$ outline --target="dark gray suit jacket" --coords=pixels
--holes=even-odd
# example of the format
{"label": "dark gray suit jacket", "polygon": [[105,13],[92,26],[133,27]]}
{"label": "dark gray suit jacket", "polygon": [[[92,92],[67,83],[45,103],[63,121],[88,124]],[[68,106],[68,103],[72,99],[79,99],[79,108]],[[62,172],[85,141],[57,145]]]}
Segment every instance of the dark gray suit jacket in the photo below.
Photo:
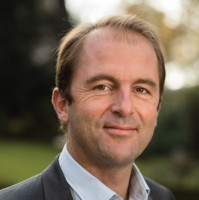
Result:
{"label": "dark gray suit jacket", "polygon": [[[45,171],[40,174],[33,177],[27,180],[7,188],[0,190],[0,200],[73,200],[68,183],[67,183],[59,165],[58,161],[58,157]],[[151,190],[149,198],[149,200],[174,200],[174,198],[171,192],[167,189],[151,180],[147,179],[146,180],[146,181]]]}

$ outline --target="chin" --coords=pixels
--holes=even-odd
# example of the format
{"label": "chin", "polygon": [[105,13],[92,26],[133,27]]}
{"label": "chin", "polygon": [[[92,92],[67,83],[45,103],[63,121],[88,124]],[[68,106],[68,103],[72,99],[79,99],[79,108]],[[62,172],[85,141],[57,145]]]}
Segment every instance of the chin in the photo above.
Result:
{"label": "chin", "polygon": [[122,152],[121,150],[117,152],[109,152],[109,153],[108,155],[106,151],[106,155],[104,155],[102,160],[104,160],[101,162],[107,163],[107,164],[115,167],[118,166],[124,166],[133,164],[134,160],[139,156],[135,153],[129,153],[129,151],[127,152]]}

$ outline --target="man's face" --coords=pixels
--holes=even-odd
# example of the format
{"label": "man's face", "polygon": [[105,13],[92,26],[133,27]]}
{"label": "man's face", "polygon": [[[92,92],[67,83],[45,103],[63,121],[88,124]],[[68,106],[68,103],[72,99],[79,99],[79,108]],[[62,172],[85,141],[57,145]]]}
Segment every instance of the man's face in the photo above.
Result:
{"label": "man's face", "polygon": [[71,86],[71,94],[74,100],[71,105],[66,105],[68,126],[68,150],[79,163],[83,165],[108,166],[123,166],[132,164],[134,160],[142,153],[150,141],[153,135],[158,113],[159,93],[159,81],[157,59],[154,50],[147,40],[141,36],[135,34],[129,37],[131,41],[115,35],[113,30],[102,29],[92,32],[85,42],[80,59],[77,66],[77,70],[74,75]]}

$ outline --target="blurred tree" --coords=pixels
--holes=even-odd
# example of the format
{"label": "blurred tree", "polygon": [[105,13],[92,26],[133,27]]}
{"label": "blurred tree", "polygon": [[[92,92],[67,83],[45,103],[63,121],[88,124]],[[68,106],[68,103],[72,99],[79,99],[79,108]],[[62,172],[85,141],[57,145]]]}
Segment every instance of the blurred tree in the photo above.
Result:
{"label": "blurred tree", "polygon": [[199,86],[191,88],[186,88],[176,91],[172,91],[166,90],[164,96],[164,100],[162,104],[162,109],[161,109],[158,121],[158,125],[155,131],[154,137],[150,145],[150,148],[146,151],[145,155],[150,155],[154,153],[157,154],[166,154],[174,152],[187,152],[191,157],[195,158],[199,158],[199,147],[198,143],[199,139],[199,94]]}
{"label": "blurred tree", "polygon": [[22,0],[14,1],[9,0],[0,2],[0,44],[0,53],[1,51],[0,60],[1,67],[0,80],[1,93],[0,104],[0,136],[19,136],[41,138],[51,138],[56,132],[57,125],[54,120],[55,118],[51,104],[51,91],[54,84],[54,72],[55,56],[53,51],[58,43],[58,41],[65,31],[67,31],[70,26],[64,4],[64,0]]}
{"label": "blurred tree", "polygon": [[188,149],[191,154],[196,158],[199,159],[199,143],[198,145],[199,139],[199,86],[197,87],[195,87],[189,90],[188,94],[188,98],[187,103],[188,101],[187,112],[189,117],[188,122],[189,120],[189,126],[187,139],[188,145]]}

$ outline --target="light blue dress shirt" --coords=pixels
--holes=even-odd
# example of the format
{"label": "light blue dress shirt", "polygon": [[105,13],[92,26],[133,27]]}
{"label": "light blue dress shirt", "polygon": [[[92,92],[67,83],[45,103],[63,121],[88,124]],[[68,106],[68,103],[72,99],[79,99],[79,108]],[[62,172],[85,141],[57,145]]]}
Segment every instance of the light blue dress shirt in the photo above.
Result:
{"label": "light blue dress shirt", "polygon": [[[75,161],[68,151],[66,145],[65,145],[59,157],[59,163],[66,180],[70,186],[71,193],[73,197],[74,200],[122,200],[122,197],[117,194],[105,185]],[[150,190],[139,170],[135,164],[134,165],[132,175],[130,183],[129,194],[129,200],[147,200]]]}

